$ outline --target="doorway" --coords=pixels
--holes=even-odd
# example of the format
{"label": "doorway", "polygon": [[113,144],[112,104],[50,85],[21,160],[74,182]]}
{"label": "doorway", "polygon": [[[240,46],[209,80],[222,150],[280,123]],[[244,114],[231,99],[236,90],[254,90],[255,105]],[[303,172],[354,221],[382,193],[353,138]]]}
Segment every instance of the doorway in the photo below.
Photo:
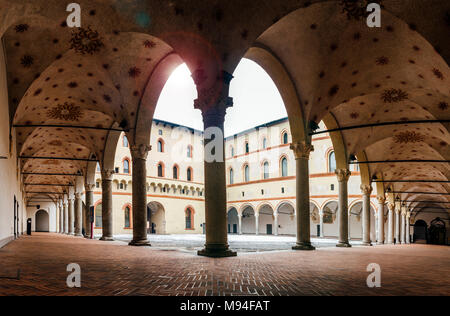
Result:
{"label": "doorway", "polygon": [[36,212],[35,219],[36,226],[35,229],[36,232],[49,232],[49,216],[46,210],[40,210]]}

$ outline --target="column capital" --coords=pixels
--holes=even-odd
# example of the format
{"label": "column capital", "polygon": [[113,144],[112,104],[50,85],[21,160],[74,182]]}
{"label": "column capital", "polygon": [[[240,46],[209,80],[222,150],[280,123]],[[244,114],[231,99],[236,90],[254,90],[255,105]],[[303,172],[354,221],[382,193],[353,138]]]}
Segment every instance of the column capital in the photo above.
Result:
{"label": "column capital", "polygon": [[95,187],[95,184],[85,184],[85,190],[88,191],[93,191]]}
{"label": "column capital", "polygon": [[81,199],[82,193],[80,192],[76,192],[75,195],[75,199]]}
{"label": "column capital", "polygon": [[395,204],[393,203],[388,203],[388,207],[389,211],[394,211],[395,209]]}
{"label": "column capital", "polygon": [[371,185],[366,185],[362,184],[360,187],[361,191],[364,195],[370,195],[372,193],[373,189]]}
{"label": "column capital", "polygon": [[335,172],[337,176],[338,180],[338,182],[346,182],[348,181],[351,174],[351,172],[347,169],[336,169]]}
{"label": "column capital", "polygon": [[[198,69],[191,75],[197,87],[198,97],[194,102],[194,108],[201,110],[204,117],[209,115],[218,114],[218,112],[225,114],[227,108],[233,106],[233,98],[229,97],[229,84],[234,77],[228,72],[224,71],[219,75],[211,86],[206,87],[201,85],[204,81],[205,71],[202,69]],[[216,109],[216,111],[211,112],[212,109]]]}
{"label": "column capital", "polygon": [[112,180],[114,172],[114,170],[112,169],[103,169],[101,172],[102,180]]}
{"label": "column capital", "polygon": [[290,149],[294,152],[295,159],[304,159],[309,160],[310,156],[310,153],[314,151],[314,146],[305,142],[306,141],[300,141],[302,142],[293,143],[290,145]]}
{"label": "column capital", "polygon": [[68,199],[68,203],[72,203],[74,200],[74,198],[69,197]]}
{"label": "column capital", "polygon": [[133,159],[139,159],[146,160],[148,156],[148,152],[153,148],[149,145],[141,144],[137,145],[131,145],[130,148],[131,154]]}
{"label": "column capital", "polygon": [[387,199],[383,196],[377,196],[377,199],[380,204],[384,204],[386,200]]}

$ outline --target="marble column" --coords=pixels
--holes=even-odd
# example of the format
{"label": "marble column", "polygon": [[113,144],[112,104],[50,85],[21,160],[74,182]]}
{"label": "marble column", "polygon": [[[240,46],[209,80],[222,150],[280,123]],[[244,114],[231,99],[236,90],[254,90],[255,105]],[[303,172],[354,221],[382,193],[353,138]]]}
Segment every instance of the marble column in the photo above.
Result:
{"label": "marble column", "polygon": [[405,221],[406,219],[405,236],[405,240],[406,244],[410,244],[411,243],[410,238],[410,219],[411,213],[408,211],[406,214]]}
{"label": "marble column", "polygon": [[274,212],[274,230],[273,232],[275,236],[278,236],[278,212]]}
{"label": "marble column", "polygon": [[322,237],[323,239],[324,235],[324,230],[323,215],[323,210],[321,210],[319,211],[320,223],[320,237]]}
{"label": "marble column", "polygon": [[351,247],[348,237],[348,231],[349,233],[348,226],[348,182],[351,172],[347,169],[337,169],[335,172],[337,176],[339,185],[338,217],[339,233],[339,243],[335,246],[340,247]]}
{"label": "marble column", "polygon": [[313,250],[316,248],[311,245],[310,236],[310,205],[309,182],[309,167],[308,163],[310,155],[314,148],[311,144],[304,142],[299,142],[297,143],[292,143],[290,147],[293,151],[296,162],[296,209],[297,231],[297,236],[296,245],[291,249],[296,250]]}
{"label": "marble column", "polygon": [[58,217],[58,228],[57,232],[60,233],[62,232],[62,214],[60,202],[58,201],[56,205],[57,209]]}
{"label": "marble column", "polygon": [[85,237],[90,239],[91,235],[91,221],[90,207],[94,205],[94,196],[93,191],[95,187],[95,184],[85,184],[85,213],[85,217],[84,215],[85,221]]}
{"label": "marble column", "polygon": [[370,213],[371,206],[370,203],[370,196],[372,192],[373,188],[369,185],[361,185],[361,189],[363,197],[362,210],[362,244],[365,246],[372,246],[370,234],[370,226],[371,228],[370,221],[371,220]]}
{"label": "marble column", "polygon": [[406,211],[402,206],[401,219],[401,243],[404,244],[406,243]]}
{"label": "marble column", "polygon": [[387,244],[394,244],[394,220],[395,204],[391,203],[389,203],[388,206],[388,212],[389,210],[388,217],[388,229]]}
{"label": "marble column", "polygon": [[133,236],[133,240],[128,244],[132,246],[150,246],[150,243],[147,238],[147,192],[146,188],[147,170],[146,165],[148,153],[151,149],[151,147],[143,144],[131,146],[132,164],[132,204]]}
{"label": "marble column", "polygon": [[259,213],[256,213],[255,211],[255,235],[259,235]]}
{"label": "marble column", "polygon": [[69,232],[69,218],[68,203],[66,200],[63,205],[64,215],[64,234],[68,234]]}
{"label": "marble column", "polygon": [[238,214],[238,231],[239,235],[242,235],[242,215],[240,214]]}
{"label": "marble column", "polygon": [[205,133],[204,144],[204,161],[205,211],[206,233],[206,241],[204,249],[198,251],[198,255],[210,257],[223,257],[236,256],[237,254],[229,249],[227,229],[226,190],[226,179],[224,147],[224,124],[226,109],[233,105],[233,100],[229,96],[229,84],[233,77],[231,74],[224,72],[219,76],[212,87],[203,87],[204,79],[204,74],[202,69],[198,69],[192,76],[197,86],[198,98],[194,102],[194,107],[201,110],[203,119]]}
{"label": "marble column", "polygon": [[74,235],[74,200],[73,198],[69,198],[68,201],[68,220],[69,218],[68,225],[68,234],[70,235]]}
{"label": "marble column", "polygon": [[401,228],[400,223],[400,203],[397,202],[396,204],[395,215],[395,239],[397,244],[401,244],[400,237],[400,232]]}
{"label": "marble column", "polygon": [[74,232],[75,236],[77,236],[81,237],[82,235],[82,201],[81,197],[82,193],[78,192],[76,194],[75,192],[74,211]]}
{"label": "marble column", "polygon": [[386,200],[384,196],[378,196],[377,199],[379,203],[377,212],[378,232],[377,240],[377,244],[380,245],[384,244],[384,208],[385,202]]}
{"label": "marble column", "polygon": [[113,237],[113,218],[112,195],[112,182],[114,170],[110,170],[102,170],[101,175],[102,173],[102,236],[99,240],[106,241],[110,241],[114,240]]}

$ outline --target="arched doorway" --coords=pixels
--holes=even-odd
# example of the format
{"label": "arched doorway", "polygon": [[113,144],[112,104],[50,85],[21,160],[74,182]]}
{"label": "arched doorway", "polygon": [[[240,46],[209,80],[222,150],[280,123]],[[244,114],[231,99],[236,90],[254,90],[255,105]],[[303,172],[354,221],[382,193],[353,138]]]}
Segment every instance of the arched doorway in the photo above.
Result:
{"label": "arched doorway", "polygon": [[320,216],[318,207],[313,203],[310,202],[310,235],[316,237],[320,237],[321,231],[320,220]]}
{"label": "arched doorway", "polygon": [[444,221],[442,221],[439,217],[435,219],[430,223],[429,234],[429,242],[430,244],[441,245],[445,245],[446,243],[446,226]]}
{"label": "arched doorway", "polygon": [[289,203],[282,203],[278,208],[278,226],[279,224],[278,233],[280,235],[295,235],[296,233],[295,208]]}
{"label": "arched doorway", "polygon": [[256,232],[256,220],[255,213],[254,209],[250,206],[246,206],[242,212],[242,233],[245,234],[255,234]]}
{"label": "arched doorway", "polygon": [[35,231],[38,232],[49,232],[49,216],[46,210],[40,210],[36,212],[35,218],[36,222]]}
{"label": "arched doorway", "polygon": [[414,233],[413,237],[414,243],[427,243],[427,231],[428,231],[426,222],[422,220],[417,220],[414,225]]}
{"label": "arched doorway", "polygon": [[361,220],[362,216],[362,202],[357,202],[350,208],[349,217],[349,238],[352,239],[362,239],[362,224]]}
{"label": "arched doorway", "polygon": [[326,204],[323,209],[323,223],[324,237],[338,237],[339,235],[337,219],[338,203],[335,201],[331,201]]}
{"label": "arched doorway", "polygon": [[238,234],[239,230],[239,222],[238,213],[236,209],[236,208],[233,207],[229,209],[227,218],[228,222],[228,233],[231,234]]}
{"label": "arched doorway", "polygon": [[166,232],[166,227],[165,212],[164,208],[161,203],[155,201],[153,202],[148,203],[147,208],[147,219],[148,223],[147,230],[148,228],[148,233],[153,234],[165,234]]}
{"label": "arched doorway", "polygon": [[274,215],[272,207],[269,205],[265,204],[259,208],[259,214],[258,219],[259,223],[258,225],[259,233],[262,234],[272,235],[275,234],[274,219]]}

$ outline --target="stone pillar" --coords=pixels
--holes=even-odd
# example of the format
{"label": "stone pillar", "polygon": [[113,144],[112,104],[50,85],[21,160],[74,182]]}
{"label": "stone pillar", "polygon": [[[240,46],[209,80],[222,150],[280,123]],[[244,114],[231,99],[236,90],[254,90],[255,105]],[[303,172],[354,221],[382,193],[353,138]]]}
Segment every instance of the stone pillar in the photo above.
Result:
{"label": "stone pillar", "polygon": [[323,210],[321,210],[319,211],[320,225],[319,223],[320,227],[320,236],[318,236],[324,238],[324,230],[323,215]]}
{"label": "stone pillar", "polygon": [[69,198],[68,201],[68,220],[69,218],[68,225],[68,234],[70,235],[74,235],[74,199]]}
{"label": "stone pillar", "polygon": [[259,213],[255,212],[255,235],[259,235]]}
{"label": "stone pillar", "polygon": [[315,150],[312,145],[305,142],[292,143],[290,147],[293,150],[296,162],[296,209],[297,231],[297,238],[296,245],[291,249],[296,250],[313,250],[316,248],[311,245],[310,236],[310,205],[309,182],[309,167],[308,162],[311,151]]}
{"label": "stone pillar", "polygon": [[400,237],[400,232],[401,228],[400,223],[400,203],[396,203],[395,216],[395,239],[397,244],[401,244]]}
{"label": "stone pillar", "polygon": [[86,191],[85,198],[85,207],[86,205],[84,218],[85,220],[85,237],[90,239],[91,233],[90,210],[90,207],[94,205],[94,196],[93,191],[96,185],[92,184],[85,184],[85,193]]}
{"label": "stone pillar", "polygon": [[361,190],[363,195],[362,214],[362,244],[365,246],[372,246],[370,234],[370,207],[371,209],[370,200],[370,196],[373,190],[371,186],[369,185],[361,185]]}
{"label": "stone pillar", "polygon": [[406,211],[403,206],[402,208],[401,217],[401,232],[400,230],[401,236],[400,235],[401,241],[401,243],[404,244],[406,243],[406,228],[405,230],[406,222]]}
{"label": "stone pillar", "polygon": [[337,169],[335,172],[337,176],[339,185],[339,200],[338,213],[339,235],[339,243],[335,246],[340,247],[351,247],[348,238],[348,182],[351,172],[347,169]]}
{"label": "stone pillar", "polygon": [[241,235],[242,235],[242,214],[239,214],[238,212],[238,234]]}
{"label": "stone pillar", "polygon": [[377,244],[380,245],[384,244],[384,208],[385,200],[386,200],[384,196],[378,196],[377,199],[379,203],[377,214],[378,228]]}
{"label": "stone pillar", "polygon": [[78,193],[75,193],[75,205],[74,215],[75,213],[74,219],[75,217],[74,226],[74,232],[75,236],[77,236],[81,237],[82,235],[82,204],[81,193],[77,192]]}
{"label": "stone pillar", "polygon": [[68,207],[68,203],[67,201],[63,203],[64,217],[64,234],[68,234],[69,232],[69,214]]}
{"label": "stone pillar", "polygon": [[406,244],[410,244],[411,243],[410,238],[410,218],[411,214],[409,210],[406,215],[406,225],[405,240]]}
{"label": "stone pillar", "polygon": [[112,182],[114,170],[102,170],[101,175],[102,173],[102,236],[99,240],[106,241],[110,241],[114,240],[113,237],[113,221],[112,198]]}
{"label": "stone pillar", "polygon": [[147,196],[146,185],[147,173],[146,164],[148,153],[151,149],[151,147],[143,144],[139,145],[131,145],[132,165],[132,193],[133,191],[132,200],[133,240],[128,244],[132,246],[150,246],[150,243],[147,238]]}
{"label": "stone pillar", "polygon": [[389,203],[388,206],[389,213],[388,214],[388,229],[387,244],[394,244],[394,218],[395,204],[391,203]]}
{"label": "stone pillar", "polygon": [[233,100],[229,96],[229,84],[233,77],[232,75],[222,71],[222,76],[218,77],[212,88],[202,87],[204,81],[203,70],[199,69],[192,75],[197,86],[198,98],[194,102],[194,107],[201,110],[204,124],[205,135],[204,144],[204,161],[205,211],[206,233],[206,239],[205,248],[197,252],[199,256],[222,257],[236,256],[236,252],[231,251],[228,244],[227,225],[226,192],[226,179],[224,145],[224,121],[227,108],[233,105]]}
{"label": "stone pillar", "polygon": [[278,236],[278,212],[274,212],[274,230],[273,232],[275,236]]}

